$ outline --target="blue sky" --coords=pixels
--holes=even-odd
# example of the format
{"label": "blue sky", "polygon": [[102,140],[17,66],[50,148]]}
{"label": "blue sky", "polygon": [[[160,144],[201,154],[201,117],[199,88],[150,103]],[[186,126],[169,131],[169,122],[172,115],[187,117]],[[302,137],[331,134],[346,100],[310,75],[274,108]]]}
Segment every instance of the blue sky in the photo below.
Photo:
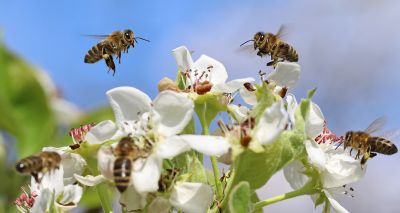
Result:
{"label": "blue sky", "polygon": [[[177,69],[171,50],[181,45],[185,45],[190,49],[195,51],[194,58],[206,54],[219,60],[226,66],[231,79],[251,76],[257,78],[258,70],[270,71],[265,67],[266,60],[255,56],[242,54],[237,51],[239,44],[252,37],[253,33],[260,30],[275,32],[283,22],[289,27],[288,41],[299,51],[302,74],[299,84],[292,92],[299,98],[304,97],[308,89],[318,88],[314,99],[320,106],[331,128],[339,134],[351,129],[357,130],[365,128],[375,118],[384,115],[389,118],[387,129],[400,128],[399,65],[400,31],[397,26],[400,20],[400,3],[393,1],[356,0],[351,2],[343,0],[325,2],[313,0],[295,1],[191,1],[153,1],[149,4],[144,1],[2,1],[0,16],[0,29],[2,33],[2,39],[9,48],[35,65],[49,72],[66,98],[86,110],[106,103],[105,91],[117,86],[135,86],[155,98],[157,81],[166,76],[173,78]],[[366,177],[359,185],[359,196],[352,200],[345,200],[345,206],[354,211],[368,210],[372,211],[383,205],[390,212],[400,194],[392,188],[400,187],[397,180],[400,176],[400,171],[394,171],[389,178],[386,174],[393,168],[397,168],[400,161],[398,156],[383,157],[371,163]],[[81,35],[88,34],[106,34],[113,31],[127,28],[133,29],[137,35],[151,40],[151,43],[141,42],[127,54],[122,55],[122,63],[117,65],[117,75],[107,74],[104,62],[93,64],[83,64],[85,52],[98,41]],[[312,211],[311,202],[307,199],[293,201],[295,206],[302,206],[301,201],[307,202],[308,207],[303,212]],[[360,205],[367,199],[384,201]],[[285,183],[277,181],[277,186]]]}

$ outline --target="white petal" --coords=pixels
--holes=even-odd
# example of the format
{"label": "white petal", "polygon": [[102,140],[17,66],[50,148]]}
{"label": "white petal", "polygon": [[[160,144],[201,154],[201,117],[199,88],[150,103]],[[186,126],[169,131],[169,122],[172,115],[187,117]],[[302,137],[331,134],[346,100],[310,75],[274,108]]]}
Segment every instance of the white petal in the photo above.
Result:
{"label": "white petal", "polygon": [[145,207],[146,203],[146,194],[141,195],[135,190],[133,186],[129,186],[126,191],[122,193],[120,199],[120,203],[124,205],[127,209],[127,212],[133,212],[136,210],[141,210]]}
{"label": "white petal", "polygon": [[90,144],[100,144],[108,140],[112,139],[117,132],[118,130],[117,126],[110,120],[106,120],[99,123],[92,128],[91,129],[85,136],[85,141],[86,141]]}
{"label": "white petal", "polygon": [[104,146],[100,148],[97,154],[98,164],[98,168],[103,176],[108,179],[111,180],[113,180],[113,169],[115,157],[113,154],[112,149],[110,146]]}
{"label": "white petal", "polygon": [[255,129],[254,128],[255,137],[260,144],[267,144],[273,142],[279,135],[284,129],[287,124],[288,120],[288,115],[284,108],[283,101],[278,101],[271,106],[265,109],[265,110]]}
{"label": "white petal", "polygon": [[206,184],[198,183],[181,182],[177,182],[173,189],[170,199],[170,203],[175,207],[187,213],[202,213],[206,212],[212,201],[213,195],[212,188]]}
{"label": "white petal", "polygon": [[313,139],[315,138],[322,132],[324,123],[325,121],[324,117],[318,105],[312,102],[311,101],[310,110],[308,116],[306,119],[305,126],[306,132],[309,137]]}
{"label": "white petal", "polygon": [[283,170],[285,178],[293,189],[295,190],[300,188],[304,186],[304,185],[309,179],[309,177],[303,174],[305,171],[305,169],[302,163],[301,162],[296,160],[296,161],[293,162],[287,165]]}
{"label": "white petal", "polygon": [[53,193],[51,189],[46,188],[42,190],[41,190],[37,197],[36,196],[34,204],[30,210],[30,213],[41,213],[46,212],[46,211],[49,207],[52,200]]}
{"label": "white petal", "polygon": [[31,191],[41,191],[44,189],[50,189],[50,191],[54,191],[56,195],[57,195],[62,192],[63,188],[64,188],[63,177],[64,172],[62,164],[59,169],[51,170],[47,172],[46,171],[43,175],[38,177],[41,178],[40,183],[37,183],[33,177],[31,179]]}
{"label": "white petal", "polygon": [[241,123],[243,121],[248,117],[249,113],[250,110],[246,107],[244,106],[240,106],[233,104],[228,104],[228,111],[233,114],[233,115],[237,122]]}
{"label": "white petal", "polygon": [[320,170],[324,170],[327,162],[327,157],[325,153],[315,141],[306,140],[305,142],[304,142],[310,163],[311,163],[319,168]]}
{"label": "white petal", "polygon": [[189,51],[185,46],[181,46],[177,48],[173,50],[172,49],[172,54],[174,55],[176,62],[178,66],[178,70],[182,72],[188,71],[193,65],[193,60]]}
{"label": "white petal", "polygon": [[[327,161],[325,167],[325,172],[321,174],[323,184],[325,188],[330,188],[343,186],[343,185],[358,181],[365,175],[366,169],[361,167],[360,160],[356,160],[346,152],[342,150],[334,150],[335,145],[331,145],[332,148],[330,150],[326,151],[327,155]],[[323,145],[328,146],[328,143]]]}
{"label": "white petal", "polygon": [[[195,62],[192,69],[191,76],[192,79],[196,79],[196,75],[195,77],[194,72],[196,69],[199,73],[203,72],[207,72],[209,81],[214,85],[225,83],[228,77],[228,75],[225,68],[223,64],[216,60],[210,57],[205,55],[201,55],[199,59]],[[213,66],[209,70],[211,71],[209,72],[207,71],[209,66]]]}
{"label": "white petal", "polygon": [[71,153],[63,153],[65,154],[61,155],[62,159],[61,163],[63,167],[64,171],[64,180],[70,178],[73,180],[73,175],[76,174],[82,174],[86,166],[87,165],[85,160],[79,154]]}
{"label": "white petal", "polygon": [[125,121],[131,121],[139,119],[140,114],[150,111],[151,105],[151,100],[148,95],[137,89],[132,87],[118,87],[108,91],[107,94],[111,107],[114,111],[116,122],[119,123]]}
{"label": "white petal", "polygon": [[[135,187],[136,191],[140,193],[153,192],[158,190],[158,183],[160,176],[162,163],[162,159],[157,156],[158,155],[152,154],[146,159],[145,163],[142,167],[141,169],[135,170],[132,173],[131,180]],[[135,161],[134,164],[140,163],[140,161]],[[134,165],[134,169],[138,167]]]}
{"label": "white petal", "polygon": [[277,86],[292,88],[296,85],[299,79],[300,75],[300,67],[297,63],[289,62],[279,62],[276,67],[274,71],[266,78],[269,80],[271,80],[275,82]]}
{"label": "white petal", "polygon": [[74,178],[80,183],[83,185],[90,186],[94,186],[106,180],[103,175],[99,175],[95,176],[89,175],[83,176],[76,174],[74,174]]}
{"label": "white petal", "polygon": [[148,208],[148,213],[169,213],[170,211],[170,205],[168,200],[162,197],[157,197],[150,205]]}
{"label": "white petal", "polygon": [[163,141],[161,141],[157,144],[156,148],[156,152],[159,157],[165,159],[170,159],[182,153],[190,150],[190,146],[188,144],[181,140],[179,136],[171,136],[173,137],[169,137]]}
{"label": "white petal", "polygon": [[172,91],[162,91],[157,97],[154,101],[154,110],[159,116],[159,121],[157,125],[158,131],[164,135],[164,136],[168,136],[180,133],[186,126],[192,118],[193,113],[194,109],[194,104],[192,100],[184,93],[179,93]]}
{"label": "white petal", "polygon": [[233,93],[245,86],[243,85],[246,83],[252,83],[255,81],[254,78],[243,78],[241,79],[237,79],[230,81],[226,83],[217,84],[212,87],[211,92],[229,93]]}
{"label": "white petal", "polygon": [[59,203],[64,205],[64,207],[67,203],[69,205],[70,203],[77,204],[80,200],[82,196],[83,192],[83,188],[78,185],[68,185],[64,187],[64,188],[61,200],[60,199]]}
{"label": "white petal", "polygon": [[297,101],[294,95],[289,93],[286,97],[287,107],[287,111],[289,115],[289,118],[292,124],[294,125],[295,123],[295,116],[294,118],[295,111],[298,105]]}
{"label": "white petal", "polygon": [[323,190],[331,205],[335,211],[335,212],[340,213],[349,213],[345,208],[338,203],[328,191],[329,190]]}
{"label": "white petal", "polygon": [[258,104],[256,96],[255,91],[250,91],[245,88],[241,88],[239,91],[240,95],[244,101],[246,103],[253,106],[254,105]]}
{"label": "white petal", "polygon": [[173,136],[172,140],[180,141],[187,144],[193,149],[204,154],[212,156],[219,156],[224,154],[228,152],[230,147],[230,145],[228,141],[223,137],[219,136],[199,135],[180,135],[178,136]]}

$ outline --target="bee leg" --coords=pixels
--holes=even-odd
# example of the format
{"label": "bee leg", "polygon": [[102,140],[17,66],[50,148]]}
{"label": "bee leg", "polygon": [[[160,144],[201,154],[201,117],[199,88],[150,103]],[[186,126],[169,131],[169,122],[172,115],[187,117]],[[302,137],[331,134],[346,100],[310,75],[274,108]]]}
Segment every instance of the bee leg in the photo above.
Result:
{"label": "bee leg", "polygon": [[38,173],[36,172],[31,172],[31,174],[34,178],[36,182],[36,183],[40,183],[39,176],[38,178]]}
{"label": "bee leg", "polygon": [[266,66],[272,66],[274,63],[274,61],[271,61],[267,63]]}
{"label": "bee leg", "polygon": [[350,151],[350,156],[352,154],[353,148],[351,148]]}
{"label": "bee leg", "polygon": [[113,77],[115,74],[115,63],[114,63],[112,55],[107,53],[105,44],[102,49],[102,56],[106,63],[106,64],[109,69],[108,71],[112,70],[113,72]]}
{"label": "bee leg", "polygon": [[263,55],[261,51],[258,51],[257,54],[258,56],[262,57]]}
{"label": "bee leg", "polygon": [[117,53],[117,57],[120,65],[121,62],[121,52],[119,52]]}
{"label": "bee leg", "polygon": [[115,74],[115,64],[112,56],[109,56],[109,57],[105,59],[106,64],[109,69],[108,71],[112,70],[113,72],[113,77]]}

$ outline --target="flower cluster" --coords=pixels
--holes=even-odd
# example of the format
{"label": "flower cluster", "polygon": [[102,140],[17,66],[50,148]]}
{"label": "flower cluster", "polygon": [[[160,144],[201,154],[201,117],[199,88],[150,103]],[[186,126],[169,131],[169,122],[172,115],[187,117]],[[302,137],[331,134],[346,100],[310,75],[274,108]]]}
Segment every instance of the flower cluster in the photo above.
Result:
{"label": "flower cluster", "polygon": [[[71,130],[70,135],[75,145],[59,148],[47,147],[42,150],[56,152],[62,157],[59,167],[48,170],[41,168],[39,179],[31,178],[31,195],[25,192],[15,202],[19,209],[32,212],[43,212],[56,208],[66,211],[77,206],[81,198],[90,187],[96,188],[104,211],[111,212],[111,202],[117,200],[124,211],[167,212],[174,210],[186,212],[251,212],[278,201],[274,199],[262,200],[254,195],[254,191],[266,184],[273,174],[283,169],[286,179],[295,191],[291,192],[286,196],[281,196],[281,200],[302,195],[310,195],[316,205],[325,204],[325,210],[329,210],[331,205],[337,212],[347,212],[334,198],[337,191],[344,190],[342,186],[358,181],[364,176],[366,169],[361,167],[360,160],[353,157],[343,149],[335,149],[345,139],[332,133],[327,127],[325,119],[318,105],[311,101],[315,90],[310,91],[307,98],[298,102],[290,90],[294,88],[300,76],[300,65],[292,62],[279,62],[270,74],[259,73],[260,82],[251,77],[227,81],[228,75],[223,63],[203,54],[195,62],[186,47],[182,46],[172,51],[178,65],[178,76],[176,81],[166,78],[161,80],[158,86],[159,94],[153,99],[143,92],[133,87],[119,87],[111,89],[106,93],[115,118],[85,125]],[[229,172],[220,176],[217,161],[229,165]],[[204,166],[204,155],[210,156],[212,169]],[[196,134],[196,124],[200,124],[202,134]],[[214,131],[211,126],[218,126]],[[238,94],[242,99],[236,100]]]}

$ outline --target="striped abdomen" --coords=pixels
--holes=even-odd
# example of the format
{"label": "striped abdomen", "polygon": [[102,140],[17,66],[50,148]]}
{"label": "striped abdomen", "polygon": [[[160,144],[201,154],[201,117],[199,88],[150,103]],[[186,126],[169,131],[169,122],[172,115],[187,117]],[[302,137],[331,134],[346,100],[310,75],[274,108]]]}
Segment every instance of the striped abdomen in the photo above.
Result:
{"label": "striped abdomen", "polygon": [[95,45],[89,50],[85,56],[84,62],[87,63],[95,63],[100,60],[103,59],[103,54],[107,54],[112,55],[116,53],[117,48],[115,44],[112,41],[108,40],[104,40]]}
{"label": "striped abdomen", "polygon": [[115,184],[117,188],[121,193],[125,191],[127,188],[130,182],[130,178],[132,169],[132,162],[130,158],[117,158],[114,163],[113,173],[114,179]]}
{"label": "striped abdomen", "polygon": [[16,170],[20,173],[37,173],[42,171],[43,167],[43,161],[41,157],[37,156],[29,156],[17,162],[16,166]]}
{"label": "striped abdomen", "polygon": [[368,139],[368,143],[371,147],[371,152],[375,152],[383,154],[390,155],[397,153],[397,147],[393,143],[386,139],[381,137],[371,137],[369,138]]}
{"label": "striped abdomen", "polygon": [[290,62],[297,62],[298,60],[298,55],[296,50],[290,45],[284,42],[280,41],[281,42],[276,42],[274,46],[272,48],[272,57],[275,58],[281,58]]}

